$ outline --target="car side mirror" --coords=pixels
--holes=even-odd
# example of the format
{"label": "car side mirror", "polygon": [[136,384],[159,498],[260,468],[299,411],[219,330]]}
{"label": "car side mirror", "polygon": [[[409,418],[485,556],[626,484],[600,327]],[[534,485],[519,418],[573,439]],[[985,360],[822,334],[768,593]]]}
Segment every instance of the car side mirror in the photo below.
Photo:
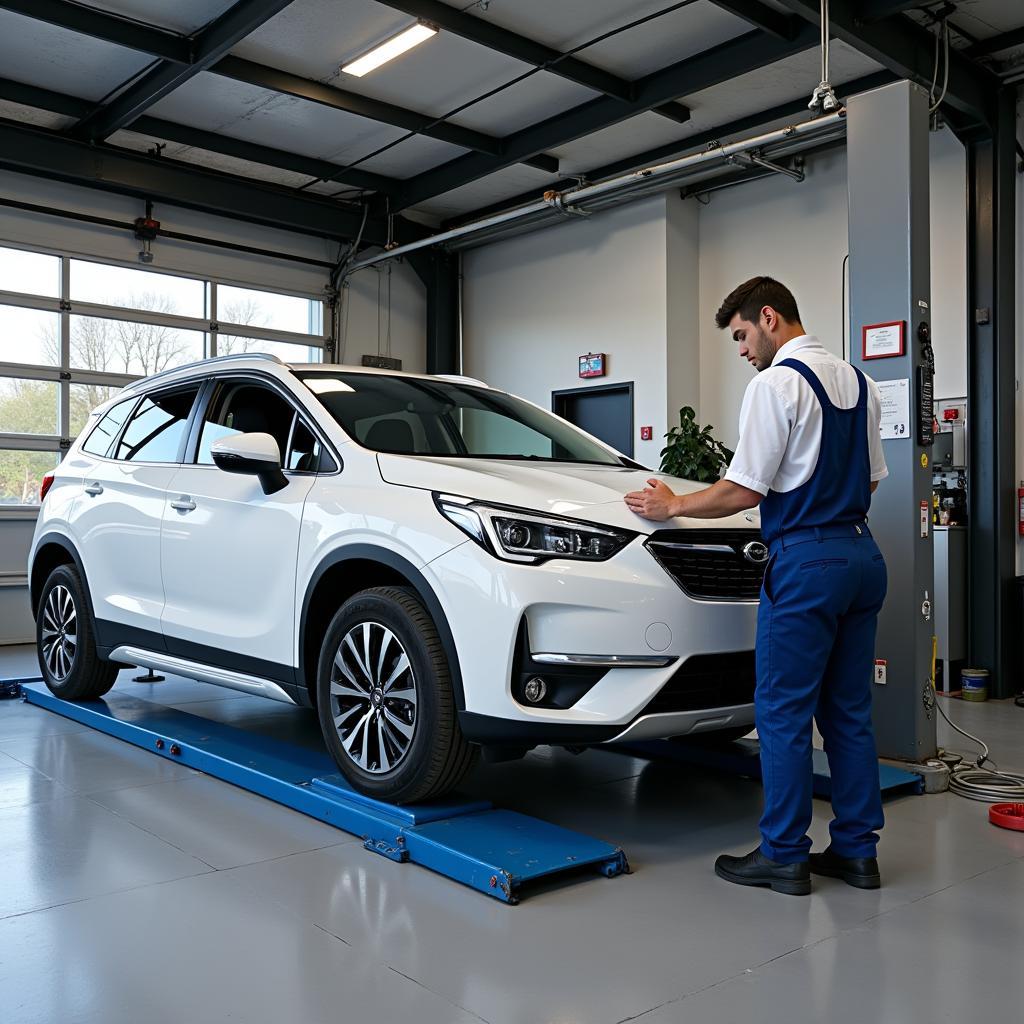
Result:
{"label": "car side mirror", "polygon": [[224,472],[257,475],[265,494],[270,495],[287,486],[287,479],[282,471],[280,449],[275,439],[269,433],[244,433],[220,439],[211,446],[211,454],[215,465]]}

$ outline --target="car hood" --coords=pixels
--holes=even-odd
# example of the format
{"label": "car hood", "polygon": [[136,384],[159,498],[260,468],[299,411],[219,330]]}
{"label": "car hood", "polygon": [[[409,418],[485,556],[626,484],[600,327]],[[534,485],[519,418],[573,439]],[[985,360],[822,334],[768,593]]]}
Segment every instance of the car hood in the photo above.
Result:
{"label": "car hood", "polygon": [[662,523],[646,520],[630,511],[622,498],[629,491],[642,490],[650,478],[662,479],[675,493],[690,493],[706,486],[661,473],[627,467],[551,462],[532,462],[450,457],[425,457],[377,454],[382,479],[392,484],[423,489],[624,528],[647,534],[666,528],[696,528],[719,527],[760,529],[759,513],[756,509],[718,520],[675,518]]}

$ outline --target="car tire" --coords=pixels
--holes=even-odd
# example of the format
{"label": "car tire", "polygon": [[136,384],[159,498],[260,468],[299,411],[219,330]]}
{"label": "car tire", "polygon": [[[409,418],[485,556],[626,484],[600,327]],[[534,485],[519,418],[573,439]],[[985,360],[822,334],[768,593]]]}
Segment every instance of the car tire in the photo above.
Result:
{"label": "car tire", "polygon": [[74,565],[63,565],[55,568],[47,579],[41,592],[36,620],[37,655],[44,682],[55,696],[72,701],[97,699],[107,693],[115,683],[120,666],[100,659],[95,644],[95,633],[84,583]]}
{"label": "car tire", "polygon": [[458,785],[477,760],[478,748],[465,741],[458,723],[449,665],[435,624],[413,590],[399,587],[382,587],[362,591],[345,602],[333,618],[324,637],[317,672],[318,712],[326,744],[345,779],[361,794],[403,805],[438,798]]}

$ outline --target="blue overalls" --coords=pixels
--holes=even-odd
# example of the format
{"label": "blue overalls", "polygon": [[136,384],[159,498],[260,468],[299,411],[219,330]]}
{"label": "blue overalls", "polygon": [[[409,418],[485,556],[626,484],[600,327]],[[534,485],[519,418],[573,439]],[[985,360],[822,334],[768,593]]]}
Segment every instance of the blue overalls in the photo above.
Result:
{"label": "blue overalls", "polygon": [[887,588],[886,567],[865,522],[870,500],[870,461],[867,432],[867,384],[858,369],[859,396],[856,407],[846,410],[834,406],[817,376],[805,363],[790,359],[779,363],[802,374],[823,409],[821,444],[817,465],[809,481],[786,493],[770,491],[760,505],[762,532],[770,552],[758,613],[755,707],[763,773],[765,805],[761,825],[763,855],[781,863],[805,861],[812,843],[806,834],[812,818],[812,719],[816,719],[830,764],[834,818],[830,826],[832,851],[845,858],[873,857],[883,822],[876,751],[871,720],[871,689],[877,619]]}

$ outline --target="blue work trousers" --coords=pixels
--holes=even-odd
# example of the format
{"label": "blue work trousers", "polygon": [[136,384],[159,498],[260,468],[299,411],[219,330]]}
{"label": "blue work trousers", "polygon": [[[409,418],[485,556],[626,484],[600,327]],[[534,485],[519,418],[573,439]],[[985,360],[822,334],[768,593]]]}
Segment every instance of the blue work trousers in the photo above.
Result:
{"label": "blue work trousers", "polygon": [[807,835],[812,816],[812,720],[816,720],[830,764],[834,818],[830,827],[832,848],[840,857],[873,857],[883,822],[877,758],[871,719],[871,696],[877,617],[885,596],[887,583],[885,563],[873,538],[865,531],[863,535],[808,540],[787,544],[784,536],[773,541],[758,613],[755,711],[763,773],[765,806],[761,821],[762,853],[777,862],[792,863],[806,860],[812,843]]}

